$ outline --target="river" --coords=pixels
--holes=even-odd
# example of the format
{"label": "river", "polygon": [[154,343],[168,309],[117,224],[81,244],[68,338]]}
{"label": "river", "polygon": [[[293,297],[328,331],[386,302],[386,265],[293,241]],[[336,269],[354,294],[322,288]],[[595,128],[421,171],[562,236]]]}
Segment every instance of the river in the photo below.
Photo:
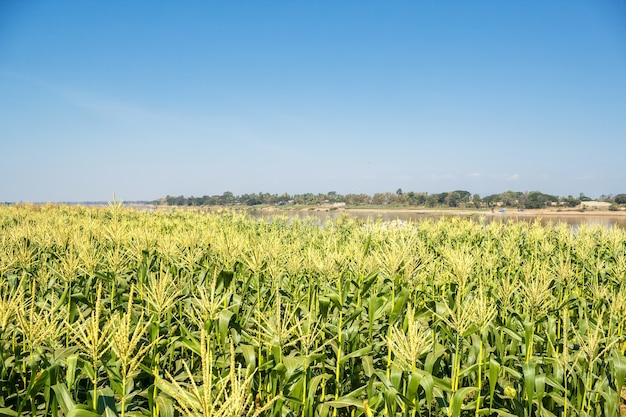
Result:
{"label": "river", "polygon": [[369,219],[387,221],[399,220],[404,221],[418,221],[424,219],[437,219],[450,216],[482,218],[487,222],[501,221],[505,222],[511,220],[516,221],[535,222],[538,218],[543,225],[564,223],[576,228],[584,224],[591,225],[600,225],[607,228],[616,227],[626,228],[626,216],[612,215],[606,213],[595,215],[593,213],[577,214],[572,213],[559,215],[558,211],[547,214],[536,214],[529,212],[516,212],[512,211],[500,213],[482,212],[470,213],[452,212],[404,211],[384,210],[378,211],[374,210],[320,211],[309,210],[305,211],[284,210],[274,211],[260,211],[249,211],[250,216],[258,218],[270,218],[274,216],[281,216],[306,218],[306,217],[318,219],[322,224],[329,220],[344,215],[348,215],[364,220]]}

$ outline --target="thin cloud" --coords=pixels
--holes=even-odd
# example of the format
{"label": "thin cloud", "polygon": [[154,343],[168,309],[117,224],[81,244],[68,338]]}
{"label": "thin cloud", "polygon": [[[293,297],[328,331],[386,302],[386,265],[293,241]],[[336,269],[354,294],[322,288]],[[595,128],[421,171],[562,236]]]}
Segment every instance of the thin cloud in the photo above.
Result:
{"label": "thin cloud", "polygon": [[157,119],[164,115],[159,115],[148,109],[123,100],[107,97],[93,92],[60,85],[38,77],[7,71],[0,71],[0,76],[14,80],[14,81],[32,85],[76,107],[105,118],[109,118],[118,120],[135,121],[139,119],[144,120],[148,118]]}
{"label": "thin cloud", "polygon": [[506,178],[508,181],[516,181],[520,179],[522,177],[518,174],[514,174],[509,176]]}
{"label": "thin cloud", "polygon": [[140,106],[134,105],[124,101],[113,99],[99,97],[89,94],[72,92],[68,92],[64,95],[72,104],[86,110],[99,116],[119,120],[134,121],[157,117],[154,113]]}

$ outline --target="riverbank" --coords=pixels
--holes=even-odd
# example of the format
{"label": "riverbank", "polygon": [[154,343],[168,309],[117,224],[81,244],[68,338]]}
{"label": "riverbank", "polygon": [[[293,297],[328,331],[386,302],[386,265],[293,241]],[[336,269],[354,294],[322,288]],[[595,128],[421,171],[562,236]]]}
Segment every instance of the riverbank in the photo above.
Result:
{"label": "riverbank", "polygon": [[498,208],[492,209],[450,208],[399,207],[348,207],[326,206],[302,206],[291,205],[287,206],[232,206],[228,207],[222,206],[150,206],[154,209],[198,209],[211,211],[228,209],[241,210],[251,213],[261,214],[282,213],[341,213],[362,215],[366,214],[397,215],[429,215],[444,216],[449,215],[462,216],[511,217],[592,217],[626,218],[626,210],[622,209],[615,211],[602,208],[589,208],[585,209],[575,208],[559,208],[527,209],[520,211],[514,208],[507,208],[503,212]]}
{"label": "riverbank", "polygon": [[[349,213],[372,213],[391,214],[395,213],[402,214],[446,215],[452,215],[467,216],[471,215],[486,216],[505,216],[509,217],[513,216],[526,217],[565,217],[569,216],[576,217],[626,217],[626,211],[622,210],[616,211],[592,209],[588,210],[572,209],[554,209],[550,208],[542,209],[529,209],[522,211],[515,209],[507,209],[501,213],[498,208],[493,211],[482,209],[439,209],[417,208],[413,209],[409,208],[346,208],[334,210]],[[330,211],[332,210],[320,208],[318,211]]]}

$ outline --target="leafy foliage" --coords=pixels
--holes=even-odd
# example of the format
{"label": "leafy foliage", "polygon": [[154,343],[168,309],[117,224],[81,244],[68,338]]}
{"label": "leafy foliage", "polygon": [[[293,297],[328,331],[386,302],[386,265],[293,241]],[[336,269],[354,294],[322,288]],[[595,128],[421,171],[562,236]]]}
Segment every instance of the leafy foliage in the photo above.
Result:
{"label": "leafy foliage", "polygon": [[484,222],[480,219],[445,218],[406,224],[360,221],[344,215],[321,226],[315,220],[279,217],[257,220],[232,211],[209,213],[189,210],[139,212],[114,204],[105,209],[59,206],[0,206],[0,415],[145,416],[205,415],[260,416],[415,416],[419,415],[614,416],[624,407],[626,300],[626,231],[582,224],[576,231],[565,225],[542,226],[538,223]]}

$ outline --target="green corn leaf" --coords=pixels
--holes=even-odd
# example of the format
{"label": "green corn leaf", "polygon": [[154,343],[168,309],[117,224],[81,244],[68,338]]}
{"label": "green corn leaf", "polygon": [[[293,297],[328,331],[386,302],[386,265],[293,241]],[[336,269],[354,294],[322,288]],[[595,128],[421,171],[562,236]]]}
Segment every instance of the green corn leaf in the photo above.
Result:
{"label": "green corn leaf", "polygon": [[524,375],[524,384],[527,403],[528,404],[529,414],[532,407],[534,396],[536,384],[536,374],[535,376],[536,368],[535,364],[532,360],[531,362],[527,363],[522,366]]}
{"label": "green corn leaf", "polygon": [[109,387],[104,389],[98,390],[97,395],[97,412],[105,417],[113,417],[117,416],[114,392]]}
{"label": "green corn leaf", "polygon": [[509,327],[500,326],[502,327],[498,327],[498,331],[501,331],[505,333],[513,340],[517,341],[518,342],[522,342],[523,338],[514,330],[507,328]]}
{"label": "green corn leaf", "polygon": [[478,387],[465,387],[458,390],[454,395],[452,399],[450,417],[459,417],[462,410],[463,404],[466,397],[474,392],[478,391]]}
{"label": "green corn leaf", "polygon": [[220,338],[220,341],[223,345],[226,341],[228,334],[230,324],[231,320],[234,316],[233,312],[227,309],[226,309],[219,312],[218,326]]}
{"label": "green corn leaf", "polygon": [[500,368],[501,368],[500,364],[495,357],[491,357],[490,359],[488,376],[489,380],[490,409],[492,409],[493,405],[495,390],[498,380],[500,373]]}
{"label": "green corn leaf", "polygon": [[331,374],[321,374],[311,378],[309,385],[309,398],[316,398],[318,389],[320,386],[322,384],[327,380],[331,378]]}
{"label": "green corn leaf", "polygon": [[67,388],[71,390],[74,389],[74,385],[76,381],[76,373],[78,361],[78,355],[74,354],[66,357],[66,382]]}
{"label": "green corn leaf", "polygon": [[500,409],[494,409],[493,412],[497,414],[496,415],[503,417],[519,417],[519,415],[510,413],[506,410]]}
{"label": "green corn leaf", "polygon": [[82,361],[82,370],[84,371],[88,378],[93,380],[95,376],[95,371],[91,363]]}
{"label": "green corn leaf", "polygon": [[358,398],[343,397],[337,400],[326,402],[325,405],[336,409],[340,408],[353,407],[358,408],[356,409],[363,410],[363,401]]}
{"label": "green corn leaf", "polygon": [[429,373],[433,375],[433,370],[435,365],[442,355],[444,355],[447,351],[445,347],[441,345],[436,345],[432,351],[428,353],[424,362],[424,370]]}
{"label": "green corn leaf", "polygon": [[372,295],[369,299],[368,308],[368,315],[369,323],[371,324],[375,323],[376,319],[380,316],[380,311],[384,304],[385,299],[376,295]]}
{"label": "green corn leaf", "polygon": [[374,271],[364,278],[362,281],[360,293],[361,293],[361,296],[366,296],[368,291],[369,291],[373,284],[375,283],[378,276],[378,271]]}
{"label": "green corn leaf", "polygon": [[545,381],[545,385],[546,384],[554,389],[563,393],[565,392],[565,388],[557,377],[559,375],[550,375],[544,374]]}
{"label": "green corn leaf", "polygon": [[85,409],[77,408],[72,409],[67,415],[67,417],[103,417],[99,414]]}
{"label": "green corn leaf", "polygon": [[51,387],[54,393],[60,408],[66,416],[71,409],[72,411],[75,407],[75,404],[70,394],[66,385],[60,383]]}
{"label": "green corn leaf", "polygon": [[329,294],[328,296],[330,300],[337,308],[341,310],[343,302],[338,293],[337,293],[333,290],[329,290]]}
{"label": "green corn leaf", "polygon": [[341,365],[345,364],[347,361],[351,359],[360,357],[365,355],[369,353],[373,350],[373,346],[366,346],[366,347],[359,349],[341,357],[340,362]]}
{"label": "green corn leaf", "polygon": [[328,297],[320,297],[318,301],[319,303],[319,310],[322,317],[322,318],[326,319],[327,318],[330,305],[331,301]]}
{"label": "green corn leaf", "polygon": [[193,337],[181,337],[175,342],[177,343],[172,343],[172,345],[178,345],[183,347],[199,355],[201,350],[201,345],[199,340]]}
{"label": "green corn leaf", "polygon": [[546,379],[545,374],[539,374],[541,375],[536,375],[535,380],[535,386],[536,402],[538,406],[538,410],[541,412],[543,409],[543,400],[545,391]]}
{"label": "green corn leaf", "polygon": [[229,288],[234,276],[234,271],[230,270],[223,270],[219,273],[217,283],[217,288],[221,290]]}
{"label": "green corn leaf", "polygon": [[418,398],[418,390],[421,384],[422,377],[423,376],[416,372],[411,372],[408,377],[408,382],[406,396],[411,401],[416,401]]}
{"label": "green corn leaf", "polygon": [[557,415],[553,413],[544,407],[544,409],[543,407],[539,413],[539,415],[542,417],[557,417]]}
{"label": "green corn leaf", "polygon": [[34,398],[39,392],[41,388],[45,385],[48,380],[49,374],[48,369],[39,371],[36,375],[31,381],[29,385],[27,393],[29,397]]}
{"label": "green corn leaf", "polygon": [[401,387],[403,372],[401,369],[396,366],[392,365],[391,367],[390,374],[390,381],[392,385],[395,389],[399,391]]}
{"label": "green corn leaf", "polygon": [[242,351],[244,358],[247,367],[252,369],[256,368],[256,356],[257,350],[254,346],[246,344],[241,344],[240,347]]}
{"label": "green corn leaf", "polygon": [[612,362],[614,371],[615,379],[615,385],[618,393],[621,393],[621,389],[626,383],[626,357],[616,352],[612,356]]}
{"label": "green corn leaf", "polygon": [[398,318],[402,312],[406,309],[406,305],[410,294],[409,290],[403,287],[397,295],[394,303],[393,308],[389,316],[389,324],[395,323]]}
{"label": "green corn leaf", "polygon": [[365,375],[366,377],[371,378],[375,370],[373,362],[373,356],[363,355],[361,358]]}
{"label": "green corn leaf", "polygon": [[433,376],[429,373],[425,373],[421,375],[420,384],[424,390],[427,404],[429,411],[433,400],[435,388],[435,382]]}
{"label": "green corn leaf", "polygon": [[159,412],[159,416],[164,417],[174,417],[175,413],[174,406],[172,400],[168,397],[164,395],[159,394],[156,399],[156,404],[158,408]]}

